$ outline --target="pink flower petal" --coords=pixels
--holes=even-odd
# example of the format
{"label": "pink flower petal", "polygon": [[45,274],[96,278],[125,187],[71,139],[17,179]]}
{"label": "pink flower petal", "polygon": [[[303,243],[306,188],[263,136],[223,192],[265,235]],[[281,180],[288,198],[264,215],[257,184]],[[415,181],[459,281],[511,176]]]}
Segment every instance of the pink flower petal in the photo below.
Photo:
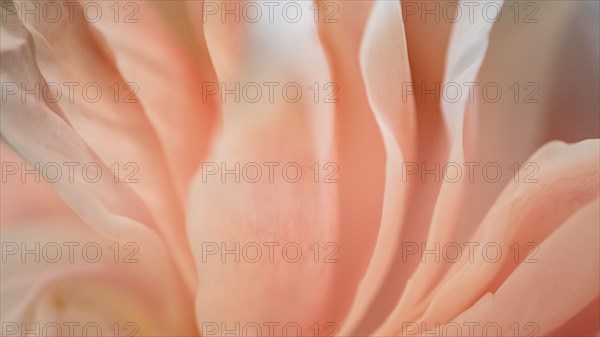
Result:
{"label": "pink flower petal", "polygon": [[[490,322],[496,323],[504,331],[509,331],[516,321],[523,327],[530,322],[535,328],[535,334],[544,335],[559,327],[587,306],[595,301],[600,294],[600,254],[598,249],[600,232],[597,224],[600,220],[600,201],[597,197],[566,220],[564,224],[540,244],[537,264],[521,264],[494,293],[488,293],[469,309],[453,320],[460,325],[465,322],[483,322],[476,327],[474,335],[481,335],[485,323]],[[553,310],[539,310],[551,304]]]}
{"label": "pink flower petal", "polygon": [[352,308],[340,335],[351,335],[356,328],[356,334],[361,334],[380,317],[386,314],[377,295],[387,282],[395,282],[388,278],[396,257],[396,249],[403,227],[408,188],[402,173],[402,164],[406,161],[415,158],[416,142],[415,125],[416,121],[414,101],[410,98],[406,100],[399,99],[397,93],[403,91],[403,84],[409,83],[411,79],[400,7],[398,2],[379,2],[374,5],[361,48],[361,64],[366,84],[367,95],[383,136],[387,155],[386,180],[382,220],[375,248],[369,266],[357,292]]}

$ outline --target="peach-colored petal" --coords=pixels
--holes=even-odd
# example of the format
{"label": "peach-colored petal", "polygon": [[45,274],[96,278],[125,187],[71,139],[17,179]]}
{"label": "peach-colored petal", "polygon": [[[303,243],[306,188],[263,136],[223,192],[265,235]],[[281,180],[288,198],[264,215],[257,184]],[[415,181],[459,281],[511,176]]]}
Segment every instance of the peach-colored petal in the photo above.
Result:
{"label": "peach-colored petal", "polygon": [[[468,263],[465,255],[448,276],[446,281],[441,283],[438,291],[434,292],[434,297],[425,316],[441,320],[450,318],[486,291],[493,291],[502,281],[521,262],[525,255],[525,245],[529,242],[537,244],[558,227],[573,212],[598,196],[599,191],[596,187],[600,180],[600,175],[598,166],[600,143],[595,140],[589,140],[573,145],[552,143],[541,149],[531,160],[539,165],[540,170],[536,178],[540,182],[534,183],[521,182],[509,185],[490,212],[471,241],[485,244],[491,242],[498,243],[504,252],[511,251],[511,245],[517,243],[521,256],[516,262],[511,254],[503,254],[500,261],[496,263],[487,263],[481,259],[482,255],[478,254],[474,263]],[[441,305],[451,300],[453,307]],[[553,212],[548,213],[549,206]]]}
{"label": "peach-colored petal", "polygon": [[[476,15],[473,19],[469,18],[464,18],[454,24],[448,50],[446,70],[444,77],[444,83],[462,83],[469,82],[475,79],[483,62],[487,51],[489,35],[496,19],[500,12],[496,12],[495,16]],[[463,130],[465,111],[468,100],[468,95],[460,95],[456,102],[447,99],[443,99],[442,108],[446,123],[451,132],[451,136],[457,139],[461,139],[463,135]],[[495,3],[497,7],[502,7],[503,0],[495,0],[493,1],[486,1],[486,4]],[[480,0],[479,4],[480,6],[484,3]]]}
{"label": "peach-colored petal", "polygon": [[[241,83],[278,82],[280,86],[293,81],[299,84],[304,92],[299,102],[290,102],[277,93],[274,102],[266,94],[256,103],[234,100],[223,102],[224,130],[218,137],[211,153],[198,173],[191,192],[189,219],[190,244],[194,252],[199,280],[196,305],[198,326],[209,336],[213,326],[234,328],[237,321],[242,326],[254,322],[265,330],[270,321],[278,323],[279,334],[286,323],[298,324],[305,335],[313,333],[309,328],[317,322],[322,330],[331,322],[339,327],[339,314],[334,309],[338,299],[335,278],[341,279],[338,261],[343,258],[335,252],[350,248],[337,238],[339,229],[336,174],[329,183],[323,181],[323,168],[330,162],[329,170],[338,168],[332,148],[332,111],[325,102],[315,103],[308,89],[316,79],[321,86],[327,80],[325,60],[318,47],[315,28],[308,18],[296,24],[277,24],[277,30],[267,28],[271,23],[261,22],[250,26],[253,44],[260,46],[276,42],[277,48],[267,51],[253,47],[254,67],[232,75],[226,80]],[[235,254],[225,254],[224,249],[235,249],[237,243],[240,250],[237,263]],[[298,247],[303,251],[299,261],[294,261],[294,247]],[[219,248],[217,254],[206,254],[207,246]],[[301,167],[302,175],[295,181],[295,165]],[[251,261],[257,248],[262,252],[258,261]],[[234,170],[238,164],[239,176],[232,172],[222,176],[224,170]],[[316,162],[321,172],[315,182],[314,171]],[[262,172],[258,181],[252,181],[257,168]],[[268,261],[271,242],[273,251],[273,262]],[[321,251],[315,262],[314,248]],[[302,54],[296,50],[300,44],[303,48]],[[208,174],[217,167],[218,173]],[[250,246],[248,255],[243,252]]]}
{"label": "peach-colored petal", "polygon": [[[326,301],[333,288],[332,271],[337,265],[324,263],[321,256],[316,263],[309,247],[318,241],[321,249],[329,242],[333,243],[328,251],[343,249],[336,239],[336,209],[335,184],[315,183],[308,167],[316,161],[316,156],[306,141],[309,136],[308,124],[301,110],[292,104],[279,107],[268,117],[263,116],[223,138],[215,152],[208,160],[207,165],[215,165],[220,171],[215,175],[207,175],[208,170],[199,173],[192,190],[189,221],[190,241],[196,257],[199,282],[197,297],[197,318],[201,329],[214,323],[231,327],[238,321],[242,326],[255,321],[262,327],[269,322],[294,322],[299,324],[305,332],[316,322],[327,324],[329,315]],[[234,172],[222,177],[223,169],[234,170],[237,162],[241,169],[251,163],[256,163],[263,171],[259,182],[251,183],[242,175],[237,183]],[[288,183],[282,174],[283,167],[289,163],[297,163],[303,172],[300,181]],[[302,251],[300,262],[284,261],[283,249],[287,245],[299,246]],[[235,254],[224,255],[224,249],[234,250],[237,244],[240,251],[247,246],[251,248],[248,255],[238,252],[237,263]],[[269,182],[269,170],[265,164],[271,162],[277,165],[273,170],[273,182]],[[273,263],[269,261],[269,243],[274,243]],[[248,261],[255,258],[256,245],[260,248],[261,256],[258,262]],[[248,108],[244,113],[259,114],[260,110]],[[291,179],[295,179],[294,168],[288,170]],[[208,254],[208,247],[219,250],[214,254]],[[295,260],[294,247],[288,255]]]}
{"label": "peach-colored petal", "polygon": [[586,307],[559,328],[547,334],[549,336],[598,336],[598,332],[600,328],[600,296]]}
{"label": "peach-colored petal", "polygon": [[[449,139],[448,131],[444,122],[440,97],[435,92],[445,81],[444,75],[447,70],[446,60],[451,48],[450,40],[453,24],[448,20],[440,18],[441,8],[450,8],[459,1],[448,1],[430,0],[412,1],[400,0],[403,16],[412,81],[399,93],[414,98],[417,114],[417,155],[413,164],[418,165],[420,172],[448,161],[453,139]],[[427,237],[434,210],[441,186],[440,182],[430,178],[421,178],[421,173],[407,177],[407,181],[411,184],[411,197],[405,218],[407,223],[402,235],[402,241],[425,241]],[[394,273],[400,275],[397,287],[404,290],[407,280],[417,267],[413,262],[398,264]],[[398,248],[397,258],[401,258],[401,252]],[[387,292],[393,291],[393,287],[389,286]]]}
{"label": "peach-colored petal", "polygon": [[[219,117],[218,103],[211,98],[203,96],[203,82],[215,81],[214,70],[206,63],[201,63],[201,69],[176,37],[174,28],[166,25],[165,18],[160,15],[160,6],[174,6],[168,1],[128,1],[129,6],[135,6],[136,12],[134,18],[137,22],[129,23],[124,20],[115,23],[113,18],[106,15],[92,25],[102,33],[102,39],[110,48],[118,68],[124,79],[139,85],[139,90],[136,94],[151,125],[156,131],[180,200],[185,204],[190,180],[210,145],[210,140]],[[206,59],[207,52],[201,44],[199,53],[201,58]],[[109,14],[112,3],[100,3]]]}
{"label": "peach-colored petal", "polygon": [[[206,45],[219,80],[226,81],[236,77],[246,67],[251,37],[251,30],[255,25],[252,18],[243,9],[251,1],[237,0],[222,2],[201,0],[203,1],[191,1],[189,5],[195,26],[201,37],[200,41]],[[252,6],[257,6],[261,12],[259,18],[264,20],[263,16],[270,16],[269,8],[253,1]]]}
{"label": "peach-colored petal", "polygon": [[[539,262],[532,264],[521,264],[494,293],[488,293],[470,308],[453,320],[460,325],[466,322],[483,322],[474,328],[474,335],[481,335],[485,323],[492,322],[501,327],[502,331],[509,331],[516,321],[522,327],[530,321],[535,327],[535,335],[544,335],[559,327],[595,300],[600,294],[600,253],[598,249],[600,232],[598,226],[600,210],[600,199],[596,198],[565,221],[563,225],[542,242],[536,257]],[[540,310],[552,301],[552,310]]]}
{"label": "peach-colored petal", "polygon": [[46,217],[53,217],[65,214],[71,211],[60,199],[56,192],[49,183],[43,183],[43,178],[38,174],[38,178],[40,182],[36,182],[36,177],[31,173],[27,175],[25,180],[22,176],[23,168],[29,172],[34,172],[35,169],[9,147],[4,141],[0,141],[0,164],[2,168],[2,179],[0,182],[0,223],[2,227],[21,222],[25,219],[42,219]]}
{"label": "peach-colored petal", "polygon": [[[106,216],[118,217],[125,216],[136,221],[143,221],[147,219],[140,201],[126,186],[114,182],[110,171],[63,119],[64,114],[57,104],[44,100],[37,103],[32,99],[21,100],[22,89],[20,86],[16,94],[8,97],[2,108],[0,128],[3,139],[25,159],[31,163],[38,163],[41,167],[50,163],[80,163],[73,166],[73,174],[59,180],[55,185],[61,196],[67,200],[80,215],[88,220],[91,224],[102,227]],[[29,88],[35,87],[35,83],[46,83],[35,64],[33,48],[30,35],[25,28],[15,21],[10,21],[2,27],[2,51],[1,74],[3,82],[23,83]],[[81,164],[93,163],[100,170],[89,175],[85,174]],[[115,224],[111,221],[105,221],[107,226]]]}
{"label": "peach-colored petal", "polygon": [[[336,95],[337,103],[332,104],[335,110],[335,142],[338,161],[340,168],[339,177],[339,214],[340,220],[339,239],[345,246],[361,248],[340,250],[340,265],[338,271],[343,280],[339,285],[337,298],[339,307],[344,313],[349,310],[359,283],[365,273],[371,258],[381,223],[386,174],[385,149],[381,132],[367,97],[359,56],[366,25],[372,11],[373,1],[318,1],[313,5],[321,7],[321,13],[331,13],[336,9],[335,22],[326,22],[324,17],[318,23],[319,37],[329,62],[332,79],[338,86],[339,91]],[[351,322],[359,324],[358,329],[362,329],[362,322]]]}
{"label": "peach-colored petal", "polygon": [[416,143],[415,126],[415,109],[413,99],[400,100],[396,93],[403,91],[403,83],[409,83],[411,79],[400,7],[398,1],[376,2],[370,18],[361,49],[361,64],[365,79],[367,95],[383,136],[387,154],[386,185],[381,227],[379,231],[377,242],[368,269],[359,286],[352,308],[340,333],[342,336],[351,335],[351,331],[365,319],[374,319],[366,315],[382,315],[381,311],[369,309],[373,306],[379,307],[378,303],[372,303],[377,299],[377,295],[384,283],[394,262],[396,247],[401,236],[403,216],[408,188],[403,180],[402,165],[406,159],[413,159]]}
{"label": "peach-colored petal", "polygon": [[[452,8],[452,4],[459,2],[458,0],[424,0],[416,1],[398,0],[402,7],[404,28],[405,30],[412,81],[406,85],[414,85],[413,89],[406,87],[401,93],[414,98],[417,111],[418,160],[429,165],[447,159],[449,145],[441,109],[440,98],[432,93],[443,84],[450,38],[453,24],[448,20],[440,18],[441,8]],[[439,185],[432,182],[421,183],[413,193],[415,201],[413,208],[420,204],[418,211],[411,212],[410,217],[416,223],[415,227],[426,227],[425,223],[429,222],[433,205],[432,201],[439,192]],[[422,236],[424,233],[415,233],[415,236]],[[449,12],[444,11],[449,16],[453,15]],[[409,93],[414,90],[414,94]]]}
{"label": "peach-colored petal", "polygon": [[[486,53],[488,36],[493,20],[485,20],[480,16],[473,20],[466,18],[457,22],[454,26],[448,51],[445,83],[454,82],[462,83],[472,81],[476,76]],[[430,251],[438,243],[442,245],[460,237],[461,231],[457,229],[461,226],[458,212],[463,205],[465,178],[455,182],[443,181],[434,209],[425,249]],[[403,319],[413,319],[423,308],[423,298],[427,293],[441,278],[450,267],[450,263],[442,262],[440,263],[420,264],[408,282],[405,291],[393,312],[379,329],[378,334],[386,334],[398,328],[397,316]],[[445,119],[451,139],[451,149],[448,162],[457,163],[464,162],[463,134],[465,121],[465,110],[467,106],[467,96],[462,96],[455,102],[444,101],[442,105]]]}
{"label": "peach-colored petal", "polygon": [[[138,100],[135,90],[144,91],[142,82],[134,82],[129,89],[113,63],[109,50],[105,49],[103,41],[84,18],[81,5],[70,8],[74,3],[58,3],[66,14],[71,11],[73,15],[63,15],[60,22],[49,22],[24,14],[22,18],[24,25],[31,34],[36,64],[44,80],[40,86],[50,83],[58,84],[63,94],[57,103],[67,122],[82,139],[98,156],[106,167],[110,169],[107,179],[112,175],[115,180],[123,181],[146,204],[160,232],[171,246],[175,257],[189,280],[189,286],[193,287],[194,273],[189,270],[193,259],[186,245],[183,211],[172,182],[168,162],[162,154],[161,145]],[[91,84],[100,91],[98,99],[92,98],[96,89],[84,91],[83,88]],[[71,93],[65,83],[78,83]],[[75,54],[70,47],[75,43],[81,47]],[[26,2],[19,6],[35,6],[39,2]],[[110,13],[109,9],[105,7],[105,13]],[[182,162],[184,172],[186,165]]]}
{"label": "peach-colored petal", "polygon": [[[465,19],[456,24],[453,31],[448,53],[448,63],[444,82],[469,81],[475,77],[485,54],[487,43],[488,33],[492,25],[481,18],[472,22]],[[445,243],[457,237],[462,232],[454,228],[460,224],[457,212],[461,207],[461,201],[463,197],[464,179],[455,184],[444,181],[436,203],[425,249],[432,249],[437,242]],[[447,263],[420,265],[409,282],[400,302],[385,324],[377,331],[384,334],[393,326],[398,324],[395,317],[409,318],[418,312],[419,308],[416,304],[428,289],[439,280],[441,276],[450,267]],[[463,97],[456,102],[451,103],[444,101],[442,105],[446,120],[452,140],[449,162],[457,163],[464,161],[463,136],[464,112],[466,108],[466,99]]]}
{"label": "peach-colored petal", "polygon": [[[518,162],[522,168],[527,159],[542,145],[552,140],[562,140],[570,143],[592,138],[600,138],[599,119],[600,103],[596,96],[600,89],[597,79],[600,73],[600,57],[597,46],[599,27],[599,3],[592,1],[535,1],[524,3],[512,0],[505,3],[502,17],[491,30],[488,52],[476,81],[479,85],[473,97],[475,104],[466,118],[471,118],[473,126],[468,132],[469,145],[473,150],[467,160],[482,163],[496,162],[506,171],[495,184],[470,184],[466,194],[466,201],[471,207],[461,212],[461,219],[470,224],[479,222],[514,175],[508,168]],[[493,87],[500,87],[503,95],[497,100]],[[481,92],[487,84],[490,88],[488,95]]]}
{"label": "peach-colored petal", "polygon": [[171,262],[171,258],[164,248],[156,245],[158,237],[137,235],[129,236],[125,235],[116,242],[95,232],[76,218],[70,217],[48,218],[43,221],[23,222],[16,226],[2,227],[3,255],[0,292],[2,296],[2,325],[3,333],[18,327],[18,331],[24,331],[23,324],[30,331],[54,331],[52,326],[57,326],[63,331],[61,335],[68,335],[68,324],[74,325],[70,335],[87,335],[83,327],[93,324],[88,333],[97,328],[100,336],[127,335],[133,332],[145,336],[163,336],[167,335],[188,336],[197,335],[193,317],[193,302]]}

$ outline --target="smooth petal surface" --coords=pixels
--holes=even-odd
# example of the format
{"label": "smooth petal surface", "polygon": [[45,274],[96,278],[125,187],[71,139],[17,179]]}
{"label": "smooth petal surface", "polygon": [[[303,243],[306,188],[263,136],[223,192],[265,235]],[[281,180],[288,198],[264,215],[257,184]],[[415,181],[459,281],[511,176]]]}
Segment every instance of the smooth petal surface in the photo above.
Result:
{"label": "smooth petal surface", "polygon": [[71,211],[62,201],[50,184],[41,184],[41,174],[35,174],[29,173],[24,176],[23,172],[35,172],[35,169],[9,147],[4,141],[0,141],[0,164],[2,168],[2,180],[0,183],[0,222],[3,227],[20,222],[26,219],[42,219],[46,217],[56,217]]}
{"label": "smooth petal surface", "polygon": [[[504,172],[496,184],[469,184],[465,202],[473,206],[462,212],[460,216],[465,223],[478,223],[514,175],[509,167],[529,165],[526,161],[542,145],[553,140],[561,140],[570,143],[600,137],[599,120],[600,103],[596,96],[600,89],[597,79],[600,73],[600,53],[597,46],[600,17],[600,3],[588,1],[534,1],[527,3],[516,1],[506,1],[502,15],[490,33],[488,52],[475,82],[479,85],[470,96],[474,102],[473,108],[468,111],[467,119],[471,121],[471,127],[467,126],[467,137],[471,139],[467,145],[471,150],[467,160],[480,163],[496,163],[501,166]],[[461,93],[468,95],[466,86]],[[501,90],[501,97],[496,93],[497,89]]]}
{"label": "smooth petal surface", "polygon": [[[139,334],[146,336],[192,336],[197,334],[193,316],[193,302],[167,249],[158,237],[147,231],[134,232],[122,227],[119,235],[103,235],[87,224],[61,200],[46,176],[39,177],[32,168],[24,178],[20,175],[7,175],[0,186],[2,213],[0,232],[2,251],[2,264],[0,268],[0,289],[3,335],[20,334],[55,335],[61,336],[94,334],[104,336]],[[23,159],[1,143],[2,163],[24,163]]]}
{"label": "smooth petal surface", "polygon": [[[531,253],[531,244],[536,245],[541,242],[567,219],[574,212],[597,198],[599,191],[595,186],[600,182],[600,178],[598,166],[600,143],[591,140],[573,145],[553,143],[540,150],[531,160],[539,165],[540,171],[536,183],[524,182],[510,184],[490,212],[474,237],[469,240],[453,242],[458,245],[468,243],[475,246],[474,250],[467,254],[464,250],[457,261],[449,262],[444,254],[444,264],[451,264],[452,268],[440,282],[432,289],[415,310],[423,312],[426,304],[427,309],[422,316],[392,316],[382,329],[393,326],[400,332],[385,332],[389,333],[414,333],[414,330],[402,331],[402,329],[414,329],[414,325],[431,327],[449,322],[452,318],[459,314],[486,292],[492,292],[502,285],[517,266],[521,265],[527,254]],[[500,247],[498,259],[491,261],[484,253],[482,247],[496,245]],[[442,261],[428,256],[422,263],[434,267]],[[559,203],[560,208],[554,207],[552,213],[548,213],[549,204]]]}
{"label": "smooth petal surface", "polygon": [[[453,28],[448,50],[446,73],[444,83],[472,81],[476,76],[486,53],[488,35],[494,20],[486,20],[479,16],[477,20],[462,19],[457,22]],[[466,205],[461,203],[464,197],[464,187],[467,179],[461,179],[457,182],[443,181],[433,212],[426,243],[425,250],[435,249],[436,245],[444,245],[453,240],[458,239],[463,232],[458,228],[462,225],[457,212]],[[419,264],[408,282],[402,297],[394,310],[376,333],[384,335],[390,333],[397,333],[398,325],[398,317],[407,320],[414,319],[422,308],[423,298],[450,267],[449,263],[442,263]],[[465,110],[467,106],[467,97],[461,97],[458,101],[442,103],[445,121],[450,134],[451,144],[450,156],[447,162],[454,163],[461,163],[465,161],[463,136],[465,120]]]}
{"label": "smooth petal surface", "polygon": [[[531,251],[531,244],[536,247],[551,233],[556,230],[574,212],[596,198],[600,192],[595,186],[600,183],[599,162],[600,143],[595,140],[589,140],[584,142],[572,145],[553,143],[541,149],[531,160],[539,165],[540,171],[535,183],[525,182],[510,184],[488,214],[475,235],[470,241],[480,243],[481,247],[493,243],[500,246],[503,253],[498,261],[493,263],[483,257],[482,251],[477,247],[474,262],[470,262],[468,256],[463,256],[448,275],[445,281],[440,282],[439,291],[432,291],[434,297],[423,320],[442,322],[453,317],[485,292],[493,292],[505,282],[505,278],[513,272]],[[547,213],[550,205],[555,205],[551,214]],[[454,303],[451,307],[442,303]]]}
{"label": "smooth petal surface", "polygon": [[[223,98],[224,130],[218,136],[213,149],[196,176],[190,199],[188,223],[191,246],[194,252],[199,281],[196,303],[197,323],[204,334],[223,333],[223,326],[231,329],[258,326],[264,336],[272,321],[277,336],[288,323],[298,327],[304,336],[316,333],[310,329],[318,329],[320,334],[326,334],[339,326],[338,313],[334,311],[336,300],[336,282],[338,263],[342,257],[336,254],[346,247],[338,238],[337,175],[337,166],[332,146],[332,110],[321,101],[315,102],[307,89],[317,78],[320,85],[327,81],[325,59],[319,52],[314,26],[307,21],[290,24],[263,22],[248,26],[252,40],[258,47],[269,41],[278,43],[268,50],[254,49],[255,67],[227,77],[227,85],[272,82],[282,86],[293,81],[306,93],[295,102],[281,95],[278,87],[272,100],[266,94],[253,104],[229,94]],[[295,51],[298,45],[311,46],[301,53]],[[299,40],[289,40],[281,31],[288,32]]]}
{"label": "smooth petal surface", "polygon": [[[129,8],[135,8],[134,23],[123,20],[116,22],[109,16],[104,16],[93,25],[102,35],[103,42],[109,46],[118,69],[125,80],[139,86],[139,90],[136,94],[150,123],[155,130],[181,202],[185,204],[190,180],[210,145],[210,141],[219,119],[218,102],[203,93],[204,83],[216,81],[214,71],[206,59],[208,54],[205,46],[200,45],[197,53],[203,62],[199,63],[182,44],[185,40],[178,38],[176,32],[161,12],[161,8],[179,6],[168,1],[139,1],[128,3]],[[111,3],[104,3],[102,8],[109,13]]]}
{"label": "smooth petal surface", "polygon": [[[196,28],[201,36],[201,42],[206,45],[216,72],[219,81],[230,81],[243,72],[249,62],[252,31],[262,16],[268,14],[270,19],[274,21],[270,13],[263,13],[264,9],[269,9],[260,4],[242,0],[237,0],[224,2],[208,1],[191,1],[189,5]],[[249,19],[250,12],[242,10],[249,5],[259,7],[258,21]],[[281,6],[281,3],[273,2],[273,5]]]}
{"label": "smooth petal surface", "polygon": [[28,330],[43,334],[59,331],[58,335],[84,335],[95,330],[98,336],[126,335],[134,333],[146,336],[163,336],[167,335],[190,336],[197,334],[192,315],[193,302],[180,282],[176,269],[172,268],[169,255],[141,236],[125,237],[123,241],[112,241],[98,234],[74,217],[48,218],[43,222],[23,222],[7,228],[3,224],[2,235],[3,257],[0,292],[2,296],[2,332],[21,331],[24,323]]}
{"label": "smooth petal surface", "polygon": [[[386,172],[385,148],[381,132],[367,96],[360,59],[360,51],[366,26],[374,6],[374,1],[317,1],[314,5],[319,6],[322,16],[318,23],[319,38],[328,60],[332,79],[339,89],[335,96],[337,102],[331,105],[335,108],[335,146],[340,169],[339,190],[340,241],[344,242],[344,246],[357,248],[340,250],[340,263],[338,271],[343,280],[338,286],[337,305],[345,314],[353,305],[355,318],[360,319],[363,311],[362,302],[368,298],[358,299],[355,296],[360,281],[364,276],[373,252],[381,224]],[[364,331],[363,322],[352,321],[346,318],[343,333],[355,328]],[[332,20],[324,20],[332,13],[336,13]],[[377,324],[370,321],[367,325]]]}
{"label": "smooth petal surface", "polygon": [[[363,320],[376,320],[375,315],[382,316],[382,311],[370,309],[383,306],[375,300],[381,300],[378,295],[385,282],[391,282],[387,278],[394,262],[396,251],[402,231],[403,218],[409,189],[402,173],[403,161],[415,158],[416,140],[415,127],[416,119],[414,102],[412,98],[403,97],[399,99],[396,93],[401,92],[405,84],[411,81],[401,9],[398,1],[376,2],[372,11],[361,48],[361,65],[366,84],[366,89],[368,97],[383,137],[387,155],[386,176],[386,185],[383,208],[382,221],[375,248],[368,269],[360,284],[351,310],[339,335],[350,335]],[[359,327],[357,333],[363,333]]]}
{"label": "smooth petal surface", "polygon": [[[539,246],[538,264],[521,264],[494,293],[488,293],[470,308],[453,320],[461,326],[465,322],[492,322],[503,331],[515,330],[515,322],[519,323],[519,329],[524,329],[523,333],[547,334],[558,328],[585,307],[596,300],[600,294],[600,257],[598,247],[600,243],[598,222],[600,221],[600,200],[596,198],[578,211]],[[541,310],[551,297],[553,310]],[[482,333],[483,324],[474,328],[474,336]],[[600,326],[596,316],[596,328],[586,332],[590,335],[595,333]]]}
{"label": "smooth petal surface", "polygon": [[[148,208],[141,210],[149,212],[152,219],[145,220],[145,225],[156,228],[171,246],[173,254],[192,289],[194,281],[194,273],[189,271],[191,264],[191,255],[186,245],[183,209],[177,199],[177,192],[171,179],[169,168],[160,148],[161,144],[136,95],[140,82],[125,82],[116,68],[110,51],[106,49],[103,41],[89,24],[80,6],[58,2],[66,13],[68,9],[72,14],[63,16],[59,22],[49,22],[45,20],[36,20],[34,16],[23,15],[22,20],[27,31],[21,37],[32,36],[30,50],[35,63],[30,66],[40,70],[40,77],[35,80],[28,79],[29,88],[55,85],[63,95],[56,98],[44,94],[44,99],[56,103],[54,111],[63,115],[68,126],[98,157],[98,164],[106,168],[102,177],[109,181],[112,175],[123,189],[131,189]],[[29,2],[18,4],[23,8],[38,8],[46,2]],[[7,29],[22,30],[14,15],[9,15],[12,21]],[[74,43],[82,46],[78,53],[72,53],[69,47]],[[83,165],[89,163],[81,158],[74,158],[73,162]],[[27,104],[34,98],[22,96]],[[14,77],[15,83],[24,78]],[[74,83],[74,89],[68,86]],[[106,7],[105,12],[111,12]]]}
{"label": "smooth petal surface", "polygon": [[[2,105],[0,115],[2,269],[0,287],[3,336],[20,324],[97,323],[102,335],[195,336],[474,336],[495,335],[591,336],[600,334],[600,139],[598,93],[600,89],[600,3],[596,1],[441,0],[175,1],[10,0],[0,6]],[[62,10],[62,16],[50,19],[42,7]]]}
{"label": "smooth petal surface", "polygon": [[[8,83],[24,83],[24,87],[17,87],[16,94],[7,98],[2,110],[0,128],[3,137],[10,146],[27,161],[42,167],[51,163],[92,163],[97,169],[96,175],[88,177],[81,165],[74,165],[72,178],[61,179],[55,186],[63,198],[69,202],[78,213],[100,229],[115,232],[115,221],[125,226],[119,230],[138,226],[133,224],[135,220],[143,222],[146,218],[141,202],[126,186],[114,182],[108,169],[72,129],[63,118],[64,114],[56,104],[45,100],[37,102],[33,99],[24,99],[23,88],[30,88],[46,83],[35,64],[31,38],[27,31],[18,22],[12,21],[2,27],[2,81]],[[108,216],[113,221],[106,221]]]}
{"label": "smooth petal surface", "polygon": [[[306,334],[311,325],[318,321],[321,326],[329,322],[328,294],[333,290],[332,273],[337,255],[326,263],[321,256],[315,261],[310,247],[317,243],[322,247],[328,244],[327,252],[337,251],[339,246],[336,240],[336,207],[335,184],[315,183],[308,167],[317,159],[306,142],[308,129],[301,111],[292,106],[281,106],[276,115],[223,139],[194,184],[190,208],[190,243],[195,254],[199,279],[199,287],[196,304],[198,324],[208,334],[213,324],[233,327],[237,321],[243,326],[253,322],[265,329],[268,322],[295,322]],[[303,173],[297,182],[289,163],[296,163]],[[254,178],[259,169],[259,181],[252,183],[246,177]],[[210,174],[209,167],[220,171],[217,175]],[[254,113],[258,118],[259,111],[249,109],[244,113]],[[272,171],[264,163],[274,164]],[[247,171],[241,167],[254,167]],[[236,179],[236,164],[239,171]],[[249,172],[247,177],[240,172]]]}

